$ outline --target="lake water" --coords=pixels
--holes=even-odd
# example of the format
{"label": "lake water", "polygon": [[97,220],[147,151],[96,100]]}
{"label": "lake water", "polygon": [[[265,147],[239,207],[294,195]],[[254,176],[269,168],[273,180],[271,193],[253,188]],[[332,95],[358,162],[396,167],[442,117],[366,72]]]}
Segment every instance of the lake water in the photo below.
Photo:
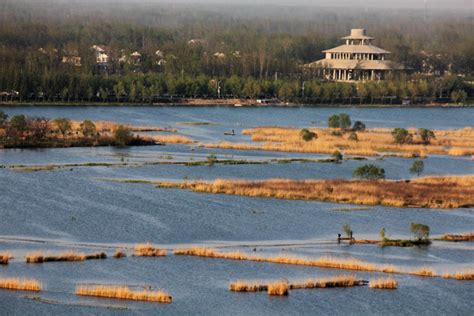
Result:
{"label": "lake water", "polygon": [[[51,252],[69,250],[88,252],[105,251],[110,255],[119,247],[128,248],[147,241],[168,249],[194,245],[214,246],[224,250],[238,250],[265,255],[286,254],[314,258],[324,255],[346,258],[352,257],[375,263],[392,264],[405,268],[428,266],[440,273],[473,268],[474,248],[470,243],[434,242],[429,248],[383,248],[373,245],[339,245],[334,241],[343,224],[350,224],[357,238],[378,238],[378,232],[383,226],[389,236],[399,238],[411,237],[409,226],[413,221],[430,225],[432,235],[474,231],[474,209],[447,210],[405,209],[375,206],[355,211],[340,211],[355,206],[308,201],[293,201],[195,193],[172,189],[159,189],[147,184],[130,184],[111,182],[106,179],[140,179],[163,180],[234,178],[253,179],[282,178],[308,179],[313,178],[350,178],[354,168],[368,162],[349,160],[341,164],[311,163],[197,166],[163,165],[139,165],[131,167],[84,167],[27,173],[0,168],[0,251],[10,251],[16,258],[7,266],[0,266],[0,277],[32,277],[41,281],[46,289],[39,293],[0,291],[0,314],[32,315],[45,314],[193,314],[238,314],[253,315],[298,314],[431,315],[436,314],[473,315],[473,282],[395,275],[400,287],[394,291],[372,290],[366,287],[339,289],[294,290],[285,298],[269,297],[266,293],[240,294],[228,291],[229,283],[240,279],[258,280],[301,279],[352,273],[365,280],[383,275],[375,273],[354,272],[307,267],[189,257],[140,258],[132,257],[73,263],[24,264],[23,255],[33,251]],[[474,108],[447,109],[355,108],[340,109],[322,108],[142,107],[0,107],[9,115],[20,114],[77,119],[107,120],[136,125],[169,126],[200,141],[249,141],[248,137],[240,134],[241,129],[265,125],[292,126],[324,126],[328,115],[344,112],[372,127],[424,127],[434,129],[460,128],[474,125]],[[277,158],[321,158],[325,155],[208,149],[185,145],[121,148],[82,148],[31,150],[0,150],[0,165],[30,165],[111,162],[200,161],[212,152],[220,158],[270,161]],[[136,286],[150,285],[165,290],[174,297],[171,305],[78,297],[73,292],[77,283],[125,284]],[[425,175],[458,174],[474,174],[474,161],[467,157],[431,156],[425,160]],[[413,160],[398,158],[371,161],[385,168],[388,179],[411,178],[408,169]],[[183,125],[182,122],[212,122],[212,125]],[[236,137],[225,137],[222,132],[235,129]],[[44,300],[31,299],[37,295]]]}

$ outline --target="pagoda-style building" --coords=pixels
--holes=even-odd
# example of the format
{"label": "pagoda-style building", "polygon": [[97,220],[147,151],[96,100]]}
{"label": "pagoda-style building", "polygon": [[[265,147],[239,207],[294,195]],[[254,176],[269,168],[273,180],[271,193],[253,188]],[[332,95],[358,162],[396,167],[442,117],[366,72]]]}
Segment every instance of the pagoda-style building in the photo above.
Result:
{"label": "pagoda-style building", "polygon": [[350,35],[342,38],[346,44],[324,51],[326,58],[306,65],[307,68],[317,71],[325,80],[342,81],[384,80],[386,75],[394,69],[392,62],[388,59],[390,52],[372,45],[373,38],[366,35],[365,29],[352,29]]}

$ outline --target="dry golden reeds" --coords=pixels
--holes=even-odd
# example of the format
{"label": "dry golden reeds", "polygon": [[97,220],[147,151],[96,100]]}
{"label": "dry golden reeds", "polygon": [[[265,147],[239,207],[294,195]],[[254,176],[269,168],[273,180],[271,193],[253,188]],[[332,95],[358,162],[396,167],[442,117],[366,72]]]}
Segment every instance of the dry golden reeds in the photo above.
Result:
{"label": "dry golden reeds", "polygon": [[316,200],[340,203],[348,203],[366,205],[382,205],[400,207],[435,208],[451,208],[474,207],[474,175],[464,176],[427,177],[409,181],[374,181],[352,180],[296,180],[280,179],[256,180],[226,180],[218,179],[212,182],[196,181],[170,182],[158,182],[158,186],[164,188],[172,188],[187,189],[198,192],[284,199]]}
{"label": "dry golden reeds", "polygon": [[339,276],[315,279],[309,279],[303,282],[297,283],[291,283],[285,280],[269,282],[263,284],[256,282],[237,281],[230,284],[230,290],[236,292],[258,292],[267,291],[269,295],[288,295],[288,290],[303,289],[328,288],[341,287],[349,287],[367,285],[366,281],[361,280],[357,280],[355,276],[349,275],[342,275]]}
{"label": "dry golden reeds", "polygon": [[74,252],[70,251],[71,252],[67,252],[53,255],[45,255],[42,253],[31,253],[26,255],[25,258],[27,263],[43,263],[48,262],[81,261],[97,259],[104,259],[108,256],[103,252],[98,253],[94,254],[87,254]]}
{"label": "dry golden reeds", "polygon": [[309,279],[301,283],[290,284],[290,289],[306,289],[323,288],[346,287],[350,287],[363,285],[367,284],[361,280],[357,280],[355,276],[351,275],[340,275],[342,276],[329,277],[325,278],[313,279]]}
{"label": "dry golden reeds", "polygon": [[235,282],[231,283],[229,287],[231,291],[238,292],[255,292],[266,291],[269,287],[265,284],[250,283],[248,282],[239,280]]}
{"label": "dry golden reeds", "polygon": [[40,282],[36,280],[32,279],[9,278],[8,278],[4,279],[0,279],[0,288],[5,289],[11,290],[30,291],[40,291],[42,290],[42,286]]}
{"label": "dry golden reeds", "polygon": [[11,254],[6,252],[2,252],[4,253],[0,253],[0,264],[1,264],[5,265],[9,263],[9,260],[13,258]]}
{"label": "dry golden reeds", "polygon": [[446,241],[451,241],[455,242],[464,241],[474,241],[474,233],[472,232],[469,233],[457,235],[451,234],[447,234],[443,235],[440,239]]}
{"label": "dry golden reeds", "polygon": [[[213,148],[222,148],[244,150],[261,150],[331,154],[338,149],[347,155],[373,156],[387,153],[403,157],[423,157],[428,154],[463,155],[474,155],[474,128],[466,128],[455,130],[444,130],[434,131],[436,138],[431,140],[429,144],[424,143],[416,136],[413,144],[395,144],[390,129],[368,129],[362,132],[358,132],[358,141],[354,141],[344,135],[334,134],[334,129],[313,128],[309,129],[318,135],[318,139],[310,142],[304,141],[300,135],[300,128],[276,127],[260,127],[252,129],[244,130],[243,134],[251,136],[253,143],[235,143],[225,142],[214,144],[203,144],[202,146]],[[416,129],[410,129],[411,134],[416,135]]]}
{"label": "dry golden reeds", "polygon": [[144,244],[137,244],[134,249],[134,253],[133,256],[144,257],[158,257],[165,256],[167,255],[167,251],[159,248],[154,247],[152,244],[148,243]]}
{"label": "dry golden reeds", "polygon": [[474,269],[469,269],[465,271],[459,271],[452,275],[448,273],[443,274],[443,278],[461,280],[474,280]]}
{"label": "dry golden reeds", "polygon": [[269,295],[276,296],[284,296],[288,295],[289,287],[289,285],[287,281],[276,281],[268,284],[267,292]]}
{"label": "dry golden reeds", "polygon": [[398,285],[398,283],[395,279],[391,278],[377,278],[379,279],[374,279],[369,281],[369,288],[378,289],[397,289]]}
{"label": "dry golden reeds", "polygon": [[168,144],[191,144],[195,142],[190,138],[185,136],[179,135],[158,135],[152,136],[140,134],[138,135],[147,140],[152,140],[156,142]]}
{"label": "dry golden reeds", "polygon": [[414,271],[408,272],[408,274],[409,274],[426,277],[431,277],[436,276],[436,274],[432,268],[427,267],[423,267],[419,269]]}
{"label": "dry golden reeds", "polygon": [[164,303],[172,303],[172,297],[168,294],[164,292],[160,291],[148,291],[150,290],[134,291],[126,286],[114,286],[104,285],[86,286],[83,285],[76,287],[76,294],[83,296],[90,296],[124,300],[145,301]]}
{"label": "dry golden reeds", "polygon": [[375,272],[398,273],[393,266],[379,266],[353,258],[348,259],[336,258],[325,256],[315,259],[307,259],[288,256],[265,257],[254,255],[250,255],[240,252],[219,252],[213,249],[194,247],[196,248],[182,249],[176,249],[174,252],[175,255],[184,255],[205,257],[232,260],[243,260],[259,262],[264,262],[280,264],[299,265],[320,267],[338,269],[353,270]]}
{"label": "dry golden reeds", "polygon": [[122,250],[121,249],[117,249],[113,255],[113,257],[119,259],[117,258],[122,258],[126,257],[126,253]]}

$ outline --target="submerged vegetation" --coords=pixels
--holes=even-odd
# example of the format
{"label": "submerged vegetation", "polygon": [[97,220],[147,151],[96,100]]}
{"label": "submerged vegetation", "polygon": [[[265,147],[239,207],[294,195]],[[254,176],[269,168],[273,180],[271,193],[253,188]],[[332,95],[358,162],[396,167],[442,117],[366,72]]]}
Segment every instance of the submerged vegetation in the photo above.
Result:
{"label": "submerged vegetation", "polygon": [[220,194],[225,194],[285,199],[317,200],[331,202],[370,205],[380,205],[400,207],[433,208],[457,208],[474,206],[474,176],[451,176],[449,177],[431,177],[421,178],[409,181],[371,181],[349,180],[287,180],[281,179],[259,180],[227,180],[219,179],[211,182],[197,181],[173,182],[155,182],[159,188],[171,188],[188,189],[196,192]]}
{"label": "submerged vegetation", "polygon": [[83,253],[74,252],[70,251],[71,252],[67,252],[53,255],[47,255],[40,253],[33,253],[25,255],[26,263],[40,263],[51,262],[72,261],[81,261],[99,259],[106,259],[107,255],[103,252],[92,254],[87,255]]}
{"label": "submerged vegetation", "polygon": [[162,291],[153,291],[149,290],[135,291],[126,286],[100,285],[89,286],[85,285],[81,285],[76,288],[76,294],[82,296],[90,296],[125,300],[144,301],[164,303],[172,303],[172,297],[168,294]]}

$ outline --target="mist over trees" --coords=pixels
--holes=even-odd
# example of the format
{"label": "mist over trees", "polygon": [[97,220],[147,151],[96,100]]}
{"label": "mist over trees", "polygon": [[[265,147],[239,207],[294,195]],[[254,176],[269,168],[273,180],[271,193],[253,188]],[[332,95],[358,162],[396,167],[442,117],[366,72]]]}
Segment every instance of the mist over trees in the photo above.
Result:
{"label": "mist over trees", "polygon": [[[215,97],[221,80],[223,95],[254,97],[262,95],[276,96],[286,100],[299,95],[301,82],[307,80],[305,96],[329,100],[338,97],[359,97],[367,99],[392,95],[403,97],[429,96],[450,97],[454,91],[471,90],[458,78],[444,73],[472,76],[474,64],[474,41],[471,18],[461,13],[431,12],[428,21],[423,20],[423,11],[411,10],[388,10],[326,9],[318,7],[287,6],[283,12],[281,8],[252,5],[219,5],[135,3],[66,3],[61,1],[33,3],[7,1],[0,4],[0,91],[18,91],[21,97],[36,96],[55,97],[64,101],[97,99],[106,100],[113,96],[119,101],[123,97],[130,101],[150,99],[154,95],[172,94]],[[394,53],[390,59],[403,65],[413,73],[428,73],[436,75],[394,78],[380,87],[368,84],[359,86],[331,83],[322,86],[319,80],[304,72],[302,65],[324,57],[320,51],[342,44],[339,39],[355,27],[364,27],[376,40],[375,44]],[[112,64],[105,72],[97,67],[92,45],[103,45],[107,48]],[[135,51],[140,54],[139,62],[134,62],[130,57]],[[73,57],[80,57],[80,66],[74,63]]]}

